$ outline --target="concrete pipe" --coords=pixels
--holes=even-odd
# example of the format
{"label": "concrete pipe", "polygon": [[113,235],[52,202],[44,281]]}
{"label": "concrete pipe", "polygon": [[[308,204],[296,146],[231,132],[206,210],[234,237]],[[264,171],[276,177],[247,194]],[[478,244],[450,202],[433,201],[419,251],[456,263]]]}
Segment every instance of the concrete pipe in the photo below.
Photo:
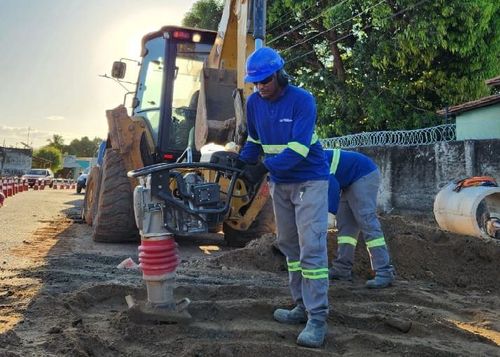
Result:
{"label": "concrete pipe", "polygon": [[438,192],[434,201],[434,216],[441,229],[455,233],[483,238],[497,238],[500,234],[500,230],[495,229],[500,223],[500,187],[476,186],[463,188],[458,192],[454,191],[456,184],[451,182]]}

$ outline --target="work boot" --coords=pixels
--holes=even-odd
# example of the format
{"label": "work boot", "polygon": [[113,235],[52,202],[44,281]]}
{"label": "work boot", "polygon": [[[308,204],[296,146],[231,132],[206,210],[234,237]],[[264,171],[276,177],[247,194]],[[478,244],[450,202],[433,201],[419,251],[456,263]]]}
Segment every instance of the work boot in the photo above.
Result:
{"label": "work boot", "polygon": [[303,346],[308,347],[317,348],[323,345],[326,333],[327,333],[327,323],[324,321],[310,319],[304,329],[299,335],[297,339],[297,344]]}
{"label": "work boot", "polygon": [[275,320],[281,323],[294,324],[299,324],[307,322],[307,316],[306,312],[304,308],[299,306],[295,306],[292,310],[282,309],[276,309],[273,315]]}
{"label": "work boot", "polygon": [[352,274],[340,274],[334,270],[330,268],[329,273],[329,278],[330,280],[347,281],[352,282]]}
{"label": "work boot", "polygon": [[374,279],[368,280],[365,285],[366,288],[375,289],[380,289],[385,288],[391,286],[393,281],[394,281],[394,277],[393,275],[385,276],[376,275]]}

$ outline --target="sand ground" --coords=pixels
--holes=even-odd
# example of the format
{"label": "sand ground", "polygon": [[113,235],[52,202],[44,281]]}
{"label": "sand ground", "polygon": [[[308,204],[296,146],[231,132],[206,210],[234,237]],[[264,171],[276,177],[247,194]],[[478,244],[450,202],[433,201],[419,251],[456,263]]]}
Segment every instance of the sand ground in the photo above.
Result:
{"label": "sand ground", "polygon": [[[0,225],[2,233],[0,260],[0,356],[302,356],[500,356],[500,243],[441,232],[431,218],[405,215],[381,217],[398,276],[394,287],[381,290],[366,290],[363,285],[371,273],[365,248],[360,243],[356,258],[354,283],[332,282],[329,290],[330,304],[329,330],[325,346],[316,350],[296,346],[295,340],[302,327],[283,325],[273,321],[272,312],[276,307],[291,306],[284,259],[274,247],[274,236],[266,236],[241,249],[227,248],[219,235],[178,239],[182,261],[177,272],[176,297],[190,297],[191,322],[181,324],[137,323],[131,320],[124,296],[131,295],[139,301],[145,299],[146,291],[139,270],[116,268],[119,263],[129,257],[137,261],[137,244],[105,244],[92,242],[90,228],[78,219],[83,196],[67,191],[29,191],[8,199],[6,206],[0,209]],[[335,251],[335,232],[330,232],[329,251],[332,258]]]}

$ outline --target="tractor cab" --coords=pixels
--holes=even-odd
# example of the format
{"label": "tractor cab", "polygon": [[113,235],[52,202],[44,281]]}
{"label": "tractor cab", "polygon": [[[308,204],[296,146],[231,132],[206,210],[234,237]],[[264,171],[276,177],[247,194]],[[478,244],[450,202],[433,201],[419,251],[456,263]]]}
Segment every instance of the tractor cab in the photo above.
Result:
{"label": "tractor cab", "polygon": [[[202,30],[171,26],[166,26],[159,30],[148,34],[142,40],[142,58],[135,95],[132,104],[132,112],[133,116],[144,118],[152,138],[154,149],[151,153],[154,162],[175,162],[183,153],[188,145],[190,134],[193,135],[199,96],[202,83],[203,66],[209,55],[216,37],[216,33],[212,31]],[[112,73],[115,78],[123,78],[125,69],[124,62],[115,62]],[[193,150],[193,160],[198,161],[200,157],[199,151]]]}

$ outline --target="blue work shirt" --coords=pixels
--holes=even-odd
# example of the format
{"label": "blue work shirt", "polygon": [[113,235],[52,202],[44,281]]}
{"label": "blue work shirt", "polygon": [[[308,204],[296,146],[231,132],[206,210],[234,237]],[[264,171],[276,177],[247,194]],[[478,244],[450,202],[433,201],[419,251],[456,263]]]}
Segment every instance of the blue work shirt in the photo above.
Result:
{"label": "blue work shirt", "polygon": [[329,172],[322,147],[317,136],[314,131],[316,122],[316,106],[314,98],[311,94],[303,89],[288,84],[279,97],[272,101],[264,99],[256,92],[249,96],[246,107],[247,111],[248,138],[240,154],[240,158],[247,163],[255,164],[261,154],[264,154],[264,164],[269,171],[271,181],[278,183],[294,183],[312,180],[328,180]]}
{"label": "blue work shirt", "polygon": [[328,200],[329,202],[329,212],[335,214],[337,213],[341,190],[349,186],[361,178],[378,169],[377,166],[372,159],[367,156],[357,152],[338,149],[331,150],[324,150],[326,161],[330,169]]}

